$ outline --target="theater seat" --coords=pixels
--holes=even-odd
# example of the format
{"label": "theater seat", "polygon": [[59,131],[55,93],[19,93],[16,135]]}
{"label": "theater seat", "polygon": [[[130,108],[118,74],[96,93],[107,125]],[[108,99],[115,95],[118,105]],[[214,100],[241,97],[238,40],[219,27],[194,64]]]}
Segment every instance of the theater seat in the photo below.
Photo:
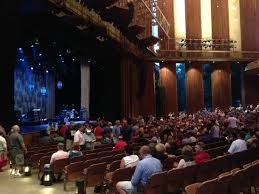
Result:
{"label": "theater seat", "polygon": [[159,173],[154,174],[148,179],[147,183],[144,188],[144,194],[163,194],[167,193],[167,172],[161,172]]}

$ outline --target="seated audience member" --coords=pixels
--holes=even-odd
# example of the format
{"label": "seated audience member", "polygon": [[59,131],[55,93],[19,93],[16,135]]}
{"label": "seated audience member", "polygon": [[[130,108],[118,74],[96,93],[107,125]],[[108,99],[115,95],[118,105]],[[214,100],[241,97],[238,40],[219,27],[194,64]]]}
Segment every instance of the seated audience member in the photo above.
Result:
{"label": "seated audience member", "polygon": [[136,166],[139,161],[139,157],[137,155],[133,154],[133,149],[132,145],[126,145],[124,148],[125,152],[127,156],[123,157],[121,161],[120,168],[123,168],[132,167]]}
{"label": "seated audience member", "polygon": [[187,167],[195,164],[195,162],[193,160],[193,151],[191,146],[187,145],[183,147],[182,151],[182,155],[183,157],[176,166],[177,166],[176,168],[178,169]]}
{"label": "seated audience member", "polygon": [[151,152],[148,146],[142,146],[140,149],[139,154],[140,152],[140,158],[142,158],[143,159],[137,163],[136,169],[132,177],[131,181],[121,181],[117,183],[116,187],[119,194],[128,194],[138,192],[138,187],[143,188],[146,184],[149,177],[154,174],[162,171],[162,166],[161,162],[157,159],[151,156]]}
{"label": "seated audience member", "polygon": [[214,139],[220,138],[220,130],[219,126],[218,121],[214,119],[214,121],[213,119],[211,125],[212,125],[210,133],[211,137]]}
{"label": "seated audience member", "polygon": [[161,143],[159,143],[155,145],[155,152],[152,156],[158,159],[158,161],[159,159],[161,163],[164,164],[164,162],[168,157],[167,153],[166,155],[166,150],[164,145]]}
{"label": "seated audience member", "polygon": [[123,137],[121,136],[119,136],[119,141],[117,141],[117,143],[115,145],[114,150],[123,150],[124,148],[127,144],[123,139]]}
{"label": "seated audience member", "polygon": [[170,134],[170,136],[168,136],[167,141],[165,145],[166,151],[169,155],[178,155],[178,151],[179,147],[176,143],[176,140],[175,142],[173,138]]}
{"label": "seated audience member", "polygon": [[94,132],[93,134],[91,130],[88,126],[86,129],[86,133],[84,135],[85,142],[86,148],[86,150],[90,150],[94,149],[94,143],[96,140],[96,136],[95,138]]}
{"label": "seated audience member", "polygon": [[210,155],[206,152],[203,150],[204,146],[204,143],[202,142],[200,142],[195,145],[195,149],[196,155],[194,156],[194,160],[196,164],[199,164],[204,162],[210,159]]}
{"label": "seated audience member", "polygon": [[68,156],[69,160],[74,159],[72,158],[78,157],[83,155],[81,151],[80,150],[80,146],[75,144],[76,145],[74,145],[72,150],[68,152]]}
{"label": "seated audience member", "polygon": [[62,143],[58,143],[57,147],[58,151],[52,154],[50,162],[51,165],[57,160],[68,158],[69,155],[67,151],[66,153],[64,150],[64,144]]}
{"label": "seated audience member", "polygon": [[245,134],[242,130],[238,135],[237,139],[234,141],[232,143],[228,151],[228,153],[232,154],[234,153],[241,152],[247,150],[247,145],[245,140],[244,142]]}

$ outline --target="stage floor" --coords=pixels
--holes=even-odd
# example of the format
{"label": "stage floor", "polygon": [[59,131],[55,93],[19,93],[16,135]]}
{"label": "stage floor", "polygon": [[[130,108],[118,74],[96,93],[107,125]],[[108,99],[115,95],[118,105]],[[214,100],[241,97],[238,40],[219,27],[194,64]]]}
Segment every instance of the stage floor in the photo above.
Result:
{"label": "stage floor", "polygon": [[[46,130],[48,126],[48,124],[40,124],[36,125],[21,125],[21,133],[24,134],[35,132],[39,132],[43,130]],[[83,120],[81,121],[75,121],[75,124],[82,124],[88,121],[83,121]],[[95,121],[89,121],[89,123],[95,123]],[[67,125],[69,125],[69,122],[67,122]]]}

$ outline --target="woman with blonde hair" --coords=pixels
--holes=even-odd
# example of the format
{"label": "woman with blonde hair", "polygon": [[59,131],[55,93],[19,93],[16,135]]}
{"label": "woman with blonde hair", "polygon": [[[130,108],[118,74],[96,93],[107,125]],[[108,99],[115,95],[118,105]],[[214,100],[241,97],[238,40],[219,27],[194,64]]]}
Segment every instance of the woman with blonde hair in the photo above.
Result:
{"label": "woman with blonde hair", "polygon": [[193,150],[191,146],[187,145],[183,147],[182,150],[182,156],[183,158],[178,162],[180,163],[178,163],[176,168],[178,169],[187,167],[195,164],[195,162],[193,160]]}

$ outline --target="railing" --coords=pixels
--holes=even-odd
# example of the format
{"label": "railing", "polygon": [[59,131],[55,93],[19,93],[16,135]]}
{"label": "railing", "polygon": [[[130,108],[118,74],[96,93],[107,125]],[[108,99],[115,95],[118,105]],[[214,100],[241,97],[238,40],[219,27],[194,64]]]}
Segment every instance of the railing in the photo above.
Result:
{"label": "railing", "polygon": [[255,51],[219,51],[213,50],[209,51],[199,50],[160,50],[158,53],[158,57],[148,59],[154,61],[206,61],[244,61],[249,62],[257,60],[259,57],[259,52]]}

